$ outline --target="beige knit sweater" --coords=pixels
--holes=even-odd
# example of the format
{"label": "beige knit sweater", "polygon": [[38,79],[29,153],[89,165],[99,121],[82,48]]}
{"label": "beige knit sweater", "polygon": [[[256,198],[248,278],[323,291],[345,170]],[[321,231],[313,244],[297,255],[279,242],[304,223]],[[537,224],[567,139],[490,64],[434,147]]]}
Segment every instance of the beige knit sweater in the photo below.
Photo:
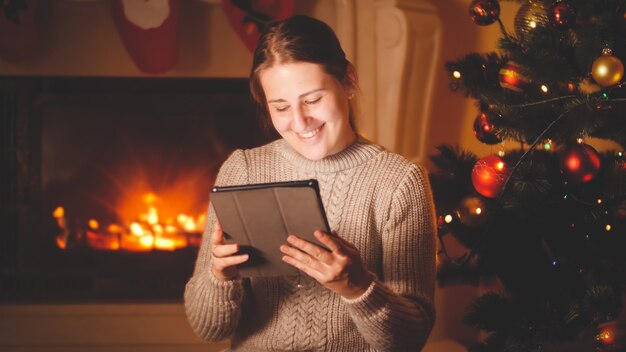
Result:
{"label": "beige knit sweater", "polygon": [[215,222],[215,213],[210,206],[206,230],[194,272],[185,289],[185,305],[189,323],[198,336],[211,342],[231,337],[231,349],[237,351],[419,351],[426,341],[434,322],[433,300],[435,277],[435,238],[434,210],[427,175],[423,168],[360,138],[342,152],[317,161],[306,160],[281,139],[259,148],[235,151],[222,166],[215,185],[273,182],[314,178],[319,181],[321,194],[331,228],[358,248],[366,265],[377,277],[362,296],[350,301],[330,291],[305,274],[289,277],[238,279],[222,283],[212,275],[209,238]]}

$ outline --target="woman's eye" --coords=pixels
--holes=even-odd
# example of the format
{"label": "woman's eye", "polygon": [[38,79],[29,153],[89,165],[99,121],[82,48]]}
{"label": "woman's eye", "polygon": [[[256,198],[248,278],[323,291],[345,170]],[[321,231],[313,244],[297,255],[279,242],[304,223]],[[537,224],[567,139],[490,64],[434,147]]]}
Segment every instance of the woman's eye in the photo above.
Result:
{"label": "woman's eye", "polygon": [[289,107],[290,106],[275,106],[274,109],[278,112],[282,112],[286,111]]}
{"label": "woman's eye", "polygon": [[323,97],[318,97],[318,98],[311,100],[307,100],[306,99],[305,104],[310,105],[312,105],[319,102],[322,98]]}

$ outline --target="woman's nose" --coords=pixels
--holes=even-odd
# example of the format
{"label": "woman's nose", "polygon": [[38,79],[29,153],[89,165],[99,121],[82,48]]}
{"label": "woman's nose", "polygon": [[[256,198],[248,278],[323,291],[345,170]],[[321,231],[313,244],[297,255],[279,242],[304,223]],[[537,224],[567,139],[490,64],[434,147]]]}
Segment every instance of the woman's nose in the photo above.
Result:
{"label": "woman's nose", "polygon": [[303,109],[299,108],[295,109],[294,108],[293,122],[292,127],[295,131],[299,132],[306,131],[307,128],[309,124],[310,118],[304,113]]}

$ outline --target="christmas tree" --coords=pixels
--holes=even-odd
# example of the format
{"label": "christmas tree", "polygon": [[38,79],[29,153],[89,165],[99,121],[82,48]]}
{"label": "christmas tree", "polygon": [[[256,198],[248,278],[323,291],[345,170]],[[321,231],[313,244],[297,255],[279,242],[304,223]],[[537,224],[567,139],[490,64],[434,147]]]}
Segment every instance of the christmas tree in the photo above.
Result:
{"label": "christmas tree", "polygon": [[[492,155],[481,156],[449,146],[441,146],[432,160],[436,167],[431,176],[437,209],[440,243],[438,280],[441,286],[452,283],[488,284],[492,288],[474,302],[464,321],[485,332],[484,337],[471,351],[545,351],[572,343],[604,351],[624,351],[624,328],[618,322],[626,287],[626,169],[623,150],[626,146],[626,87],[623,78],[626,55],[626,0],[522,0],[512,28],[507,29],[499,18],[500,8],[498,0],[472,0],[469,7],[471,18],[476,25],[500,25],[501,34],[497,52],[468,55],[446,64],[452,89],[476,101],[477,113],[473,132],[478,140],[499,150]],[[461,255],[449,255],[445,244],[451,237],[468,250]],[[590,144],[603,139],[612,147],[600,152]]]}

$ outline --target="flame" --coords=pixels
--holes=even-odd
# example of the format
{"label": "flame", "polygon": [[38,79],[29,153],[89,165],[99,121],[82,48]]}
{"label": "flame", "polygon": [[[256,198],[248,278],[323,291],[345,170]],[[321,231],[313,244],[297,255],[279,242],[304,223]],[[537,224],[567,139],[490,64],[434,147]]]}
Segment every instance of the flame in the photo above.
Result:
{"label": "flame", "polygon": [[[103,227],[97,219],[92,218],[87,221],[85,233],[87,245],[91,248],[99,250],[116,250],[137,251],[164,250],[170,251],[191,246],[199,246],[201,239],[201,232],[207,215],[203,213],[196,217],[181,213],[162,221],[160,215],[160,210],[155,204],[160,198],[153,193],[147,193],[141,198],[146,205],[143,211],[135,216],[135,220],[129,222],[126,226],[116,223],[109,224]],[[70,232],[66,225],[65,211],[64,207],[60,206],[53,211],[53,217],[57,219],[57,224],[62,231],[56,238],[57,246],[61,249],[66,249]]]}
{"label": "flame", "polygon": [[53,210],[52,215],[61,231],[56,238],[57,246],[62,249],[66,249],[70,246],[87,246],[100,250],[147,251],[156,250],[164,250],[171,251],[190,246],[199,246],[206,217],[206,202],[197,196],[200,190],[207,186],[207,176],[206,169],[201,169],[191,172],[187,172],[180,179],[170,180],[165,187],[160,187],[157,192],[152,187],[146,172],[141,170],[131,173],[134,177],[126,182],[121,182],[124,195],[109,203],[115,220],[98,218],[94,216],[83,220],[71,219],[72,229],[68,228],[67,213],[64,206],[59,206]]}

